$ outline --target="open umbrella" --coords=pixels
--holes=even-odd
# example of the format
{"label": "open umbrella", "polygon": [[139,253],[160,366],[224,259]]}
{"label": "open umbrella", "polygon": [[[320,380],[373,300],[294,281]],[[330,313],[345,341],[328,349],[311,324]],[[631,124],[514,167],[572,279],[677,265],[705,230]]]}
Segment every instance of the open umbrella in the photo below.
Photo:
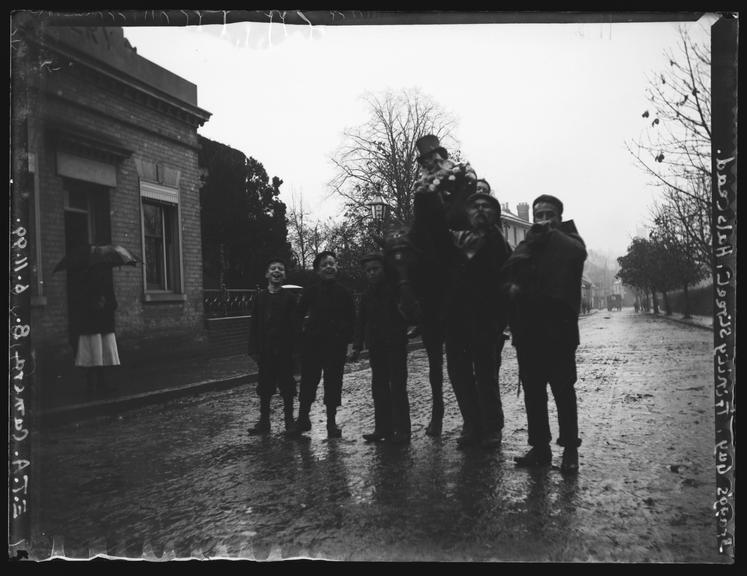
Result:
{"label": "open umbrella", "polygon": [[87,269],[94,266],[115,267],[126,265],[134,266],[139,262],[126,248],[116,245],[106,244],[108,245],[86,245],[75,249],[65,256],[55,267],[53,272],[57,272],[61,270],[70,270]]}

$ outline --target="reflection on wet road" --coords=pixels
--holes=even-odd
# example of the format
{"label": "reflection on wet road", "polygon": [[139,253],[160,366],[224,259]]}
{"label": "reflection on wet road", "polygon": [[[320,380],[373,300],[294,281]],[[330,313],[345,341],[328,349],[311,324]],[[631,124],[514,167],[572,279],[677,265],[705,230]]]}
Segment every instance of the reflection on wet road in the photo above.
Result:
{"label": "reflection on wet road", "polygon": [[[431,410],[425,352],[411,352],[409,386],[414,438],[409,446],[364,443],[360,436],[373,428],[369,373],[364,361],[346,376],[339,422],[344,432],[341,439],[327,440],[322,406],[314,406],[310,436],[302,441],[283,438],[281,400],[274,399],[272,435],[252,438],[245,433],[258,411],[253,386],[209,393],[123,413],[119,418],[87,421],[36,433],[35,442],[32,558],[45,558],[62,551],[68,557],[87,558],[99,553],[138,558],[233,557],[265,559],[308,557],[353,560],[392,560],[724,562],[715,550],[715,524],[710,508],[714,495],[711,333],[624,311],[615,313],[600,312],[582,320],[578,391],[582,444],[580,475],[566,479],[555,467],[531,472],[513,467],[513,457],[527,450],[523,398],[517,395],[515,354],[507,345],[501,375],[506,424],[501,450],[456,449],[461,420],[448,383],[443,437],[434,440],[423,433]],[[556,432],[555,407],[551,407],[551,427]],[[559,464],[560,448],[554,446],[554,462]]]}

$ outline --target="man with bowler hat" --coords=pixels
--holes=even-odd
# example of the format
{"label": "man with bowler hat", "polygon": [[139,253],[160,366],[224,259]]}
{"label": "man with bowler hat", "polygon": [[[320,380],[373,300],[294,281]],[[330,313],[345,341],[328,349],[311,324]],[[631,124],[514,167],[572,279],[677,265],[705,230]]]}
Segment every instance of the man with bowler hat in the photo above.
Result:
{"label": "man with bowler hat", "polygon": [[[500,204],[494,196],[481,192],[473,192],[464,201],[464,216],[469,225],[468,229],[454,229],[449,223],[449,198],[438,193],[438,189],[426,184],[416,189],[414,204],[415,212],[415,228],[419,235],[430,238],[442,269],[446,292],[444,303],[447,369],[464,422],[462,434],[458,441],[460,447],[478,444],[486,448],[499,446],[504,422],[496,366],[497,341],[507,323],[507,307],[501,292],[501,269],[510,254],[510,249],[497,226],[500,216]],[[466,177],[467,185],[475,186],[474,173]]]}
{"label": "man with bowler hat", "polygon": [[508,294],[511,302],[510,325],[519,365],[520,377],[524,391],[528,425],[528,442],[531,448],[525,455],[515,458],[517,466],[534,467],[548,465],[552,462],[551,439],[547,402],[547,386],[549,382],[556,404],[559,424],[558,444],[564,447],[561,469],[565,473],[575,473],[578,469],[578,447],[581,443],[578,433],[576,393],[574,387],[577,378],[575,352],[579,342],[578,318],[581,299],[581,282],[583,267],[587,254],[584,242],[578,234],[572,221],[562,222],[563,203],[552,195],[540,195],[532,203],[534,224],[523,241],[519,244],[505,266]]}

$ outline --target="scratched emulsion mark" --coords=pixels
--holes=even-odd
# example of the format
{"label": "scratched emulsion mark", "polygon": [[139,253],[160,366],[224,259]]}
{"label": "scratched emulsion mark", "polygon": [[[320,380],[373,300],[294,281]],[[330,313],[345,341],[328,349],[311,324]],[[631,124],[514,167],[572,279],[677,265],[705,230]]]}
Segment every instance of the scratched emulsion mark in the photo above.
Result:
{"label": "scratched emulsion mark", "polygon": [[[230,43],[236,48],[268,49],[278,45],[295,34],[302,34],[310,40],[318,36],[310,19],[300,11],[295,11],[291,14],[287,11],[274,10],[268,11],[253,11],[252,16],[262,16],[242,21],[241,17],[246,11],[229,10],[211,11],[194,11],[190,13],[183,10],[171,14],[171,23],[196,27],[198,33],[211,35]],[[300,21],[297,26],[289,28],[287,20],[293,16],[293,24]],[[278,25],[282,26],[282,35],[278,36]],[[145,19],[141,14],[137,20]],[[161,20],[166,18],[165,13]]]}
{"label": "scratched emulsion mark", "polygon": [[713,507],[717,521],[718,552],[734,557],[734,441],[733,432],[735,410],[733,397],[735,337],[736,251],[732,238],[736,238],[737,181],[736,122],[736,103],[737,87],[736,78],[738,21],[726,14],[712,27],[712,52],[713,82],[712,99],[713,121],[713,243],[715,268],[714,273],[714,353],[716,444],[715,450],[716,470],[716,500]]}
{"label": "scratched emulsion mark", "polygon": [[21,557],[30,550],[30,498],[29,491],[31,467],[31,456],[26,395],[33,382],[32,364],[29,360],[31,352],[30,301],[31,284],[30,273],[31,234],[29,234],[30,206],[34,199],[35,155],[28,147],[26,118],[14,118],[14,127],[18,127],[22,140],[14,151],[12,176],[9,182],[11,190],[9,265],[10,294],[9,305],[9,457],[9,554]]}

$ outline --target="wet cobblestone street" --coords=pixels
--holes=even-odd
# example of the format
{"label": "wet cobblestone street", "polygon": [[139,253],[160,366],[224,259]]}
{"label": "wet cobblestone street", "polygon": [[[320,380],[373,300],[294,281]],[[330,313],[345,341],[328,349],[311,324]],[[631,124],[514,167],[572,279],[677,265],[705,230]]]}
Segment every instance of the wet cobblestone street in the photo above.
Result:
{"label": "wet cobblestone street", "polygon": [[[444,385],[446,408],[443,437],[434,439],[424,435],[431,411],[425,351],[418,350],[409,354],[409,384],[413,437],[409,446],[366,444],[360,436],[374,428],[367,360],[348,367],[338,421],[344,437],[327,441],[321,402],[315,403],[308,440],[284,439],[280,398],[273,398],[272,434],[253,438],[245,431],[258,417],[258,403],[253,384],[212,392],[34,433],[31,558],[44,559],[56,554],[85,559],[97,554],[151,559],[236,557],[268,560],[307,557],[347,560],[700,562],[728,562],[716,549],[713,387],[712,332],[625,310],[618,312],[597,312],[580,320],[582,343],[577,353],[581,472],[574,478],[559,473],[561,447],[554,446],[554,467],[535,471],[514,468],[513,457],[527,450],[523,396],[517,396],[517,369],[514,348],[505,346],[500,378],[506,423],[501,450],[456,449],[462,421],[447,377]],[[551,428],[557,435],[557,420],[550,400]]]}

